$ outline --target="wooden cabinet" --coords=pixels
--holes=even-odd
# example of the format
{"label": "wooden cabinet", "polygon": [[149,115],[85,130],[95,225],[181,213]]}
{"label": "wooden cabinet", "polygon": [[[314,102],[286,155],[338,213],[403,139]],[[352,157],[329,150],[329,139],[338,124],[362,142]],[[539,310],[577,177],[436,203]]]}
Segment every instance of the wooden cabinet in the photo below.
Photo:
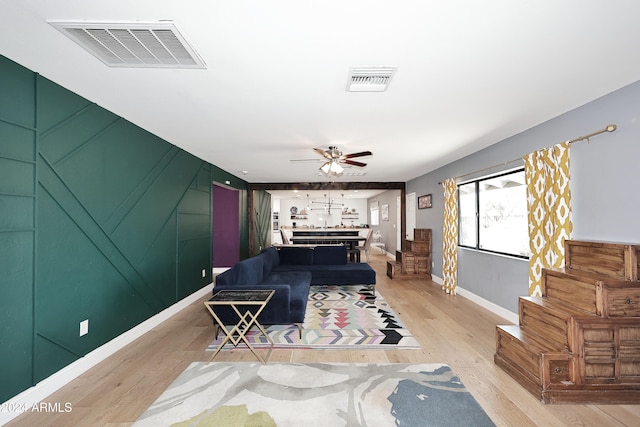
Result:
{"label": "wooden cabinet", "polygon": [[432,246],[431,237],[432,236],[431,229],[414,229],[414,241],[405,241],[402,250],[396,252],[396,261],[387,261],[387,275],[392,278],[410,278],[431,279],[431,271],[432,257],[431,250]]}
{"label": "wooden cabinet", "polygon": [[546,403],[640,403],[640,283],[638,277],[637,245],[580,241],[567,241],[565,245],[566,255],[566,270],[542,270],[542,297],[519,297],[519,325],[496,326],[496,347],[495,362],[529,391]]}
{"label": "wooden cabinet", "polygon": [[578,384],[590,385],[599,384],[615,384],[636,386],[640,385],[640,328],[636,320],[631,318],[599,319],[581,317],[575,319],[574,337],[576,358],[578,365],[575,381]]}

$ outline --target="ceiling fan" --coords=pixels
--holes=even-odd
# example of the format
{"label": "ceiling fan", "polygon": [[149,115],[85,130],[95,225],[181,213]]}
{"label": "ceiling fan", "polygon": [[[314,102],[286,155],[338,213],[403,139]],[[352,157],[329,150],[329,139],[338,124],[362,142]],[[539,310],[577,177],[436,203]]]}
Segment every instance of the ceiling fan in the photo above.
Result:
{"label": "ceiling fan", "polygon": [[350,159],[354,158],[372,155],[371,151],[366,151],[348,154],[344,154],[335,146],[329,146],[327,150],[319,148],[314,148],[313,150],[325,158],[325,163],[319,168],[325,175],[338,176],[342,175],[343,171],[342,165],[348,165],[360,167],[366,166],[368,164],[356,161]]}

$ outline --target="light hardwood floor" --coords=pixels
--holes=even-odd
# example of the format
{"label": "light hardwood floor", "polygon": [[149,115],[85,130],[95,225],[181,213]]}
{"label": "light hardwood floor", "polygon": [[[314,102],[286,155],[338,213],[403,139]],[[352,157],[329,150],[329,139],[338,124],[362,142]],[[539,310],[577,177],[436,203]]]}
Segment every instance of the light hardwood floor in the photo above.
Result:
{"label": "light hardwood floor", "polygon": [[[493,363],[495,340],[495,325],[506,321],[462,297],[443,294],[438,285],[430,281],[392,280],[386,276],[386,256],[372,254],[370,263],[377,272],[377,288],[421,344],[422,350],[317,351],[307,350],[277,350],[272,353],[270,362],[293,362],[446,363],[452,368],[497,426],[640,426],[640,405],[543,405]],[[212,338],[213,328],[210,315],[201,300],[187,308],[47,398],[47,402],[71,403],[72,411],[68,413],[26,413],[10,422],[6,426],[130,426],[177,376],[193,361],[207,361],[210,355],[205,349]],[[222,351],[215,361],[256,361],[250,351]]]}

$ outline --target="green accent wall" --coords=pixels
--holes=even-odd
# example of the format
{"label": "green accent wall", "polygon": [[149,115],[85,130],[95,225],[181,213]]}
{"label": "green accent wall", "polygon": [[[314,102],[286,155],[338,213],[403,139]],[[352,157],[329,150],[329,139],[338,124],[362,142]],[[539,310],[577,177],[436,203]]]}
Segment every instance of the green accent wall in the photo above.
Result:
{"label": "green accent wall", "polygon": [[0,367],[0,401],[4,401],[32,385],[34,312],[33,306],[34,288],[36,177],[36,159],[35,76],[31,73],[25,73],[22,68],[0,56],[0,293],[0,348],[2,352]]}
{"label": "green accent wall", "polygon": [[[241,201],[246,205],[248,183],[190,154],[60,86],[0,56],[0,290],[0,346],[3,356],[0,365],[0,403],[7,400],[211,282],[211,241],[212,181],[221,181],[241,190]],[[248,217],[243,206],[241,222],[241,258],[248,256]],[[84,319],[89,319],[89,334],[79,337],[79,325]]]}

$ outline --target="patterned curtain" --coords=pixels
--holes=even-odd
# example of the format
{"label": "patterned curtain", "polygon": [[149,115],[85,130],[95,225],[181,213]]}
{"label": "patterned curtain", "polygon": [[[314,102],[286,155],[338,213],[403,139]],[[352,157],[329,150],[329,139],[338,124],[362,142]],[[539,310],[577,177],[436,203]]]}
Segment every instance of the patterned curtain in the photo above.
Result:
{"label": "patterned curtain", "polygon": [[452,178],[443,181],[444,197],[444,215],[443,238],[443,291],[449,294],[456,294],[457,278],[458,228],[458,212],[456,179]]}
{"label": "patterned curtain", "polygon": [[565,142],[555,146],[534,152],[523,157],[525,165],[525,175],[527,187],[529,234],[531,252],[529,278],[529,295],[536,296],[541,296],[541,277],[543,268],[560,268],[564,266],[564,240],[570,238],[572,231],[570,194],[569,159],[569,153],[570,143]]}

